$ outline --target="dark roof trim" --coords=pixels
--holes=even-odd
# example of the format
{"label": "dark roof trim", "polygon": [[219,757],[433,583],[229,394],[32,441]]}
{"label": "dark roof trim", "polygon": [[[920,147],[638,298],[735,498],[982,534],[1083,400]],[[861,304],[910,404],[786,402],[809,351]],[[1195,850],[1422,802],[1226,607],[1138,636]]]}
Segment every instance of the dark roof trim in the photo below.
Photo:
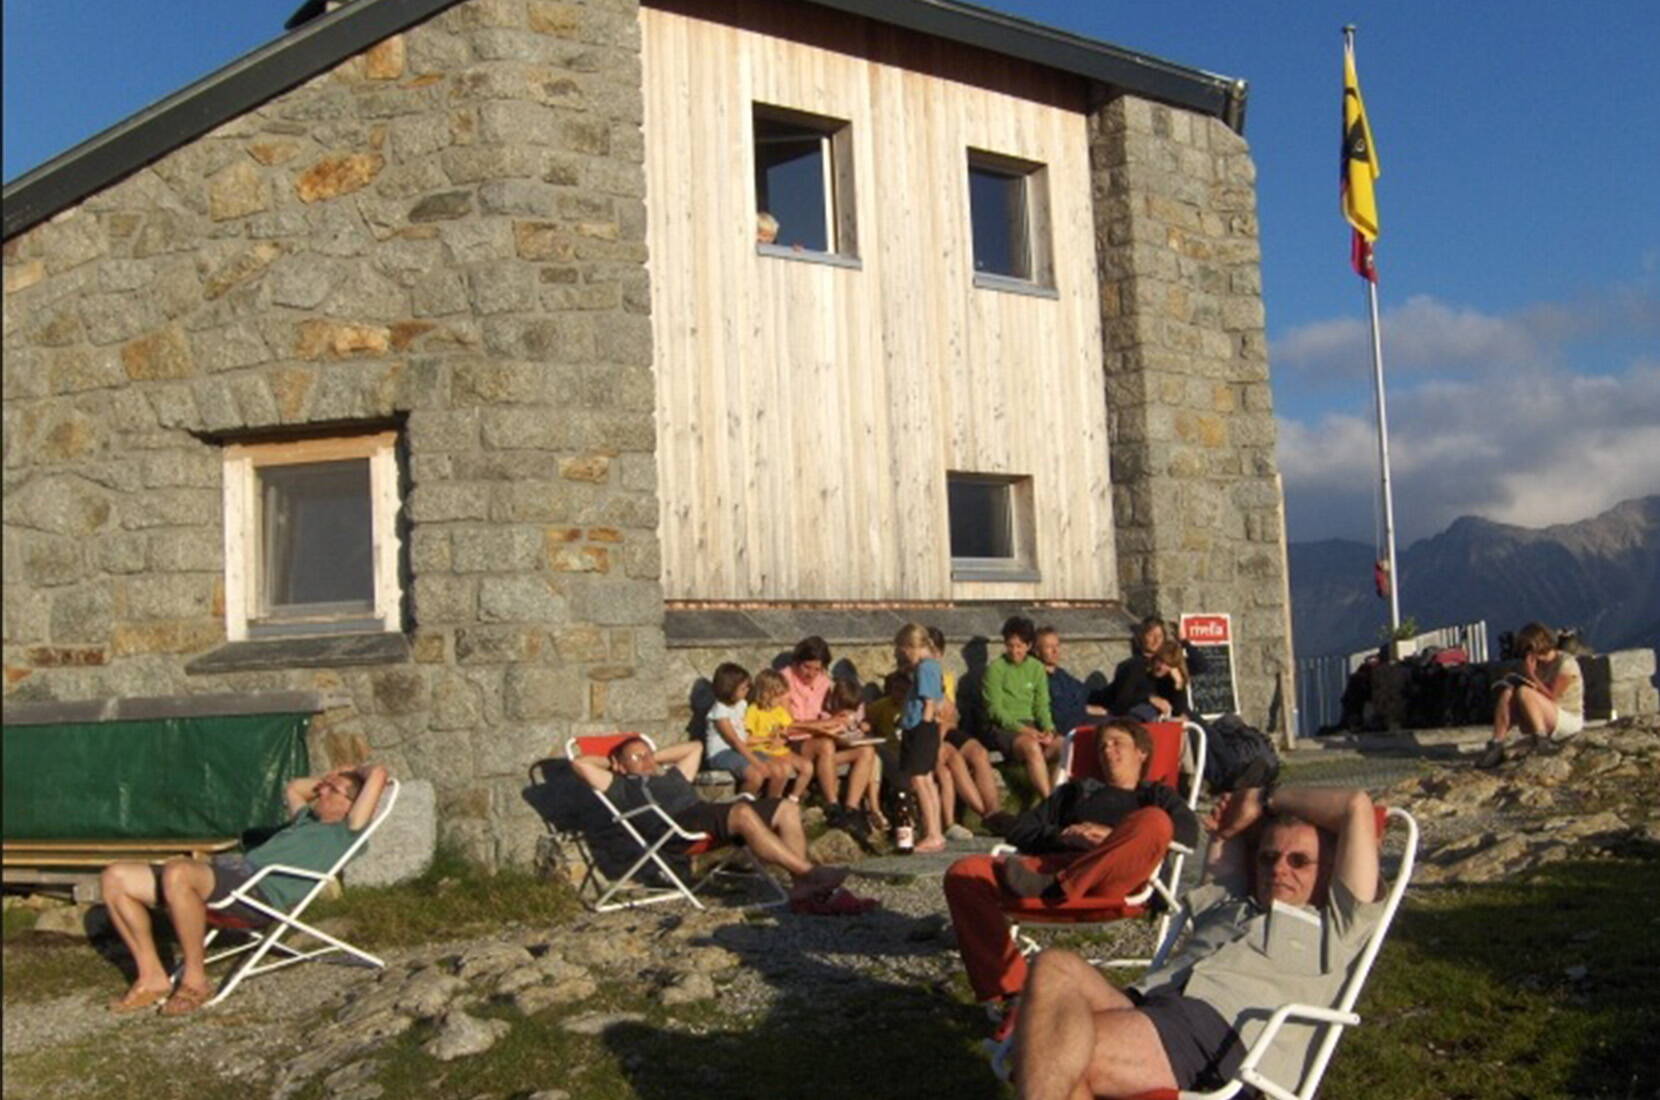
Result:
{"label": "dark roof trim", "polygon": [[1217,75],[958,0],[810,0],[819,5],[1079,75],[1135,94],[1215,116],[1242,134],[1246,85],[1244,80]]}
{"label": "dark roof trim", "polygon": [[461,0],[359,0],[311,21],[184,88],[32,170],[3,189],[4,237],[8,239],[129,175],[188,142],[249,111],[387,37],[423,21]]}
{"label": "dark roof trim", "polygon": [[[3,189],[4,237],[8,240],[187,143],[382,40],[427,19],[461,0],[355,0],[328,14],[305,20],[294,30],[188,86],[32,170]],[[1144,96],[1218,117],[1238,132],[1243,130],[1245,82],[1193,69],[956,0],[810,0],[825,7],[1044,65]]]}

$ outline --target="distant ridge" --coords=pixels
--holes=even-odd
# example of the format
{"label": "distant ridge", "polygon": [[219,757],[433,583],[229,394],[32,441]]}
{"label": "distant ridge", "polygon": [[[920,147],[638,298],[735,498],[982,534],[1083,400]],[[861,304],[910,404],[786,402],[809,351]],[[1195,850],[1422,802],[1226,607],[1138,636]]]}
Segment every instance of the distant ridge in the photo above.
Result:
{"label": "distant ridge", "polygon": [[[1455,520],[1445,531],[1415,543],[1400,555],[1404,617],[1414,617],[1424,628],[1486,619],[1494,636],[1535,618],[1557,628],[1576,627],[1598,650],[1660,646],[1660,494],[1624,501],[1597,516],[1579,522],[1534,529],[1468,516]],[[1373,547],[1352,540],[1323,540],[1289,545],[1294,641],[1299,657],[1353,652],[1378,643],[1380,627],[1387,621],[1387,605],[1375,595],[1372,583]]]}

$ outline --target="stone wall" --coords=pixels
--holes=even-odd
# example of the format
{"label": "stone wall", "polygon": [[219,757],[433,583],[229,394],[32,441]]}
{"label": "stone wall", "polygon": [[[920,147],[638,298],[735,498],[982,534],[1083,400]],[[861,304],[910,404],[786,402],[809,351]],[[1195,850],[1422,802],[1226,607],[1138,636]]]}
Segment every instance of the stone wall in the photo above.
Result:
{"label": "stone wall", "polygon": [[[637,9],[631,0],[467,0],[164,157],[4,246],[4,676],[8,702],[282,690],[319,691],[345,700],[314,723],[313,761],[330,764],[373,755],[401,774],[434,781],[445,839],[481,861],[528,861],[540,825],[518,797],[525,765],[577,730],[663,724],[662,655]],[[186,663],[225,644],[220,438],[337,422],[403,424],[409,658],[375,666],[188,673]]]}
{"label": "stone wall", "polygon": [[1104,363],[1121,597],[1131,611],[1173,619],[1181,612],[1230,612],[1233,617],[1241,712],[1254,724],[1267,721],[1278,675],[1291,667],[1282,523],[1260,278],[1253,165],[1244,140],[1220,121],[1125,95],[1107,102],[1089,120],[1105,353]]}

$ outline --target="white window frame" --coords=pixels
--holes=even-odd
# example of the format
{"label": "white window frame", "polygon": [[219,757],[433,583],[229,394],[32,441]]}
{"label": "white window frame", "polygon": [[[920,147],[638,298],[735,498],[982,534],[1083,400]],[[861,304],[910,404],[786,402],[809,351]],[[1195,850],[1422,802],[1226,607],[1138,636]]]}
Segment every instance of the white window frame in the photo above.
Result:
{"label": "white window frame", "polygon": [[1033,481],[1030,476],[993,474],[969,471],[946,471],[946,547],[950,551],[950,487],[953,482],[969,482],[1004,487],[1009,495],[1010,535],[1013,553],[1008,557],[950,557],[952,581],[1034,582],[1042,579],[1037,565]]}
{"label": "white window frame", "polygon": [[357,633],[401,631],[402,589],[400,571],[401,546],[396,524],[400,506],[396,430],[379,431],[282,441],[231,443],[224,448],[225,611],[228,641],[247,641],[259,626],[261,636],[299,635],[338,632],[342,621],[363,622],[361,614],[333,622],[325,617],[269,622],[266,594],[260,590],[263,573],[260,559],[264,545],[258,471],[266,467],[362,459],[369,459],[374,573],[373,623]]}

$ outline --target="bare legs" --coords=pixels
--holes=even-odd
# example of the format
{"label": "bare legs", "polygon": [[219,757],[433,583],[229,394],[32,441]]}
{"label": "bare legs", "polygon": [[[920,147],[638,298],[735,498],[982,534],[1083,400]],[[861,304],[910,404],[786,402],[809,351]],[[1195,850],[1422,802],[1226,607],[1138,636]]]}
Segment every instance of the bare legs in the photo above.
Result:
{"label": "bare legs", "polygon": [[1556,702],[1532,687],[1505,685],[1499,692],[1495,708],[1493,726],[1493,741],[1503,741],[1514,726],[1525,733],[1537,735],[1546,734],[1555,729],[1558,719]]}
{"label": "bare legs", "polygon": [[763,820],[751,803],[737,802],[731,805],[728,826],[732,833],[742,838],[754,856],[789,873],[796,882],[797,892],[812,893],[837,885],[846,875],[845,869],[818,866],[806,859],[807,847],[798,804],[787,802],[780,804],[770,824]]}
{"label": "bare legs", "polygon": [[164,899],[178,940],[183,961],[180,989],[205,990],[208,986],[205,964],[206,903],[214,888],[213,871],[207,863],[186,859],[174,859],[164,864],[161,880],[163,898],[157,899],[153,872],[146,863],[119,863],[108,866],[100,877],[106,905],[119,935],[134,959],[137,975],[124,1001],[167,990],[171,984],[157,952],[149,909]]}
{"label": "bare legs", "polygon": [[917,800],[923,827],[924,835],[915,845],[915,852],[930,852],[942,850],[945,846],[941,822],[940,793],[931,772],[911,777],[910,782]]}
{"label": "bare legs", "polygon": [[1052,790],[1051,778],[1047,764],[1045,749],[1038,738],[1028,733],[1022,733],[1014,738],[1012,747],[1014,756],[1018,762],[1024,765],[1034,788],[1040,799],[1048,797]]}
{"label": "bare legs", "polygon": [[1016,1086],[1022,1100],[1087,1100],[1094,1097],[1119,1098],[1157,1089],[1176,1088],[1172,1068],[1150,1020],[1082,958],[1070,952],[1052,949],[1039,954],[1025,989],[1016,1035]]}

